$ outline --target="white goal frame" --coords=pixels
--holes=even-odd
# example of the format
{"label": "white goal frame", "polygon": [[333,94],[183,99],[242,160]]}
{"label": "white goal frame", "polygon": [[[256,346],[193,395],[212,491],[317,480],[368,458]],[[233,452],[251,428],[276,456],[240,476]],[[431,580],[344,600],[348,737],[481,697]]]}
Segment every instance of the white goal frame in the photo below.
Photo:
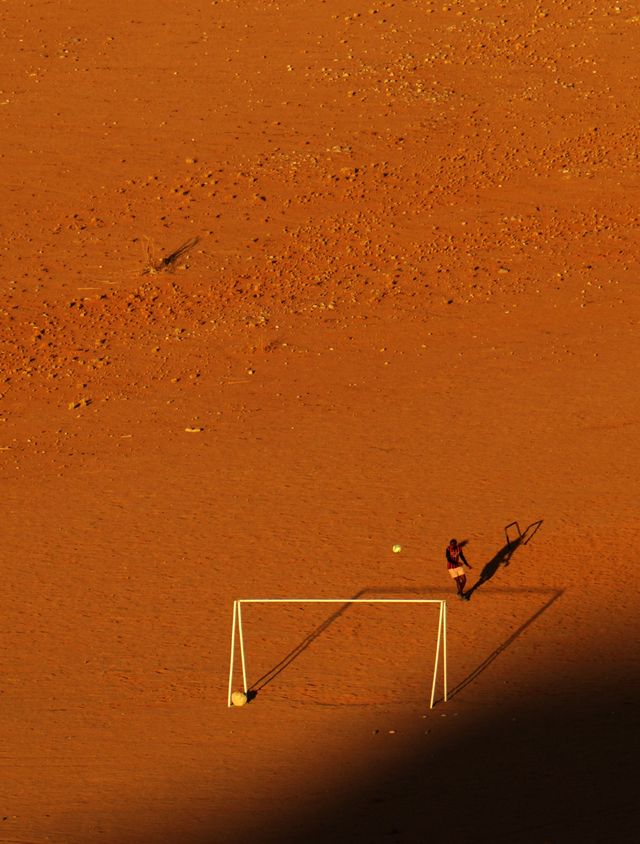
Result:
{"label": "white goal frame", "polygon": [[358,603],[373,604],[378,603],[429,604],[439,605],[439,612],[436,649],[432,682],[430,704],[430,710],[434,707],[436,685],[440,655],[442,651],[443,679],[443,701],[447,702],[447,647],[446,624],[446,600],[440,599],[367,598],[336,599],[320,598],[294,599],[283,598],[265,598],[261,599],[239,599],[234,601],[233,610],[229,680],[228,691],[228,707],[232,707],[232,691],[234,672],[236,638],[238,639],[242,670],[244,694],[248,694],[244,641],[242,623],[242,604],[287,603],[291,604],[312,603],[342,604],[346,605]]}

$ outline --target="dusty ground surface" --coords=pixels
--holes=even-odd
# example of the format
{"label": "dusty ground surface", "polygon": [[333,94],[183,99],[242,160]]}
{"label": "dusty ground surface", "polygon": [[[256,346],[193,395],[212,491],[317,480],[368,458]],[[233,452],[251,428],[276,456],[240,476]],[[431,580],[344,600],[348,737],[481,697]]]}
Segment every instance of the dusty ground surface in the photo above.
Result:
{"label": "dusty ground surface", "polygon": [[[2,3],[0,75],[1,191],[0,448],[3,502],[0,668],[0,843],[377,841],[636,841],[637,617],[639,363],[638,210],[638,8],[634,3],[542,2],[241,2],[48,4],[11,1]],[[366,597],[448,598],[449,701],[428,710],[436,621],[434,607],[381,605],[245,607],[248,679],[258,696],[243,709],[226,707],[232,607],[236,597]],[[467,605],[455,600],[443,553],[452,534],[467,541],[471,587],[487,574]],[[506,555],[504,526],[515,519],[530,539]]]}

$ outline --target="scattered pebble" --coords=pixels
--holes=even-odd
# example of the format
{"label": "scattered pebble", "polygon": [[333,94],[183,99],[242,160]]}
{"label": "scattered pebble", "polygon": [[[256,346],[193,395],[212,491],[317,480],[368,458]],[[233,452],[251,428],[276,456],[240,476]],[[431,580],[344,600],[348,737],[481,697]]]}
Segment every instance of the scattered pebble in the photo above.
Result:
{"label": "scattered pebble", "polygon": [[71,410],[77,409],[89,406],[92,402],[92,399],[88,398],[82,398],[82,399],[75,401],[70,402],[68,405],[68,409]]}

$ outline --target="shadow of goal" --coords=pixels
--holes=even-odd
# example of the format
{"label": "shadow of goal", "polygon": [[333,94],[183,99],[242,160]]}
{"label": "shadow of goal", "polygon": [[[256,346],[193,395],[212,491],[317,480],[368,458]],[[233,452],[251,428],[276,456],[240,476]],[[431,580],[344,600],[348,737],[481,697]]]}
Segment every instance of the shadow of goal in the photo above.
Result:
{"label": "shadow of goal", "polygon": [[[244,605],[253,604],[340,604],[343,612],[353,604],[426,604],[437,605],[439,609],[435,652],[430,701],[430,709],[434,708],[439,665],[442,664],[443,701],[447,702],[447,654],[446,631],[446,601],[442,599],[402,598],[348,598],[340,599],[318,598],[297,599],[281,598],[265,598],[261,599],[239,599],[234,601],[232,625],[228,696],[227,703],[229,707],[243,705],[255,695],[251,693],[247,681],[246,656],[242,619],[242,609]],[[236,643],[239,652],[243,684],[243,692],[233,691],[234,672],[236,660]],[[294,652],[281,670],[299,654]]]}

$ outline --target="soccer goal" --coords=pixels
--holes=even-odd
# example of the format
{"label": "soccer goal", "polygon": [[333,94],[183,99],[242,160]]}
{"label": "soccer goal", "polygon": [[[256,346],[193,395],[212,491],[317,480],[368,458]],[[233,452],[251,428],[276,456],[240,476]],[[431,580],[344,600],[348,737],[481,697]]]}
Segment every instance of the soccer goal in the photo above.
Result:
{"label": "soccer goal", "polygon": [[446,627],[446,601],[433,599],[372,598],[334,599],[320,598],[298,599],[276,598],[266,598],[262,599],[243,599],[234,601],[231,640],[231,648],[228,693],[228,707],[232,706],[234,670],[236,659],[236,642],[239,648],[244,694],[240,696],[245,703],[248,692],[246,661],[242,622],[242,609],[245,604],[307,604],[314,603],[351,605],[360,603],[373,604],[418,604],[437,605],[439,609],[434,663],[431,689],[430,708],[434,707],[439,664],[442,663],[443,701],[447,702],[447,650]]}

